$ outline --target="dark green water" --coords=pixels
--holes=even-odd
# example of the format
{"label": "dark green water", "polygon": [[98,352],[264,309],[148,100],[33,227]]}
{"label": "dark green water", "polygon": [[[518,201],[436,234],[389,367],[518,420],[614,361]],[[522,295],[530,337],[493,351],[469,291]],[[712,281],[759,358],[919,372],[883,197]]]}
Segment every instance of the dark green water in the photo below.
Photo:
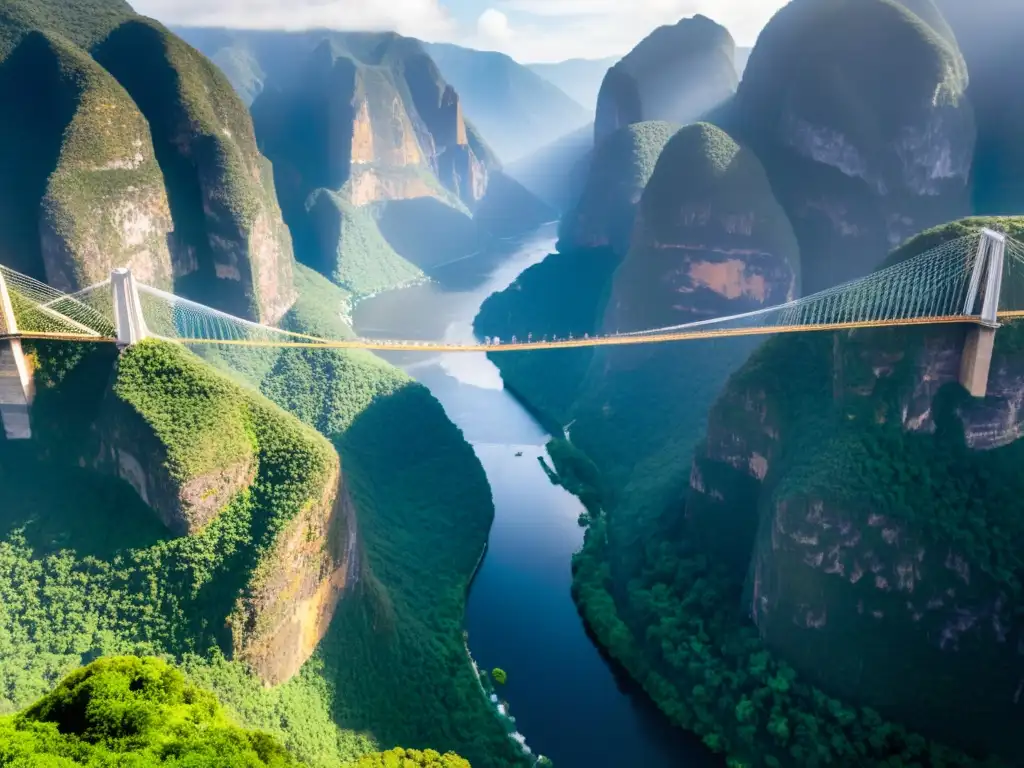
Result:
{"label": "dark green water", "polygon": [[[572,554],[582,545],[583,531],[576,522],[582,507],[576,498],[549,482],[536,457],[543,456],[548,435],[503,387],[497,370],[483,354],[408,354],[385,355],[429,387],[473,445],[489,477],[496,510],[488,551],[471,590],[466,620],[472,654],[482,668],[502,667],[509,675],[500,695],[509,702],[519,732],[533,752],[551,757],[557,768],[609,767],[638,768],[698,768],[719,764],[697,740],[672,726],[618,667],[604,657],[587,634],[570,595]],[[380,295],[359,304],[354,316],[356,331],[364,336],[430,340],[471,341],[472,321],[485,297],[508,286],[521,271],[543,259],[554,247],[554,232],[545,230],[524,241],[453,263],[438,272],[433,283]]]}

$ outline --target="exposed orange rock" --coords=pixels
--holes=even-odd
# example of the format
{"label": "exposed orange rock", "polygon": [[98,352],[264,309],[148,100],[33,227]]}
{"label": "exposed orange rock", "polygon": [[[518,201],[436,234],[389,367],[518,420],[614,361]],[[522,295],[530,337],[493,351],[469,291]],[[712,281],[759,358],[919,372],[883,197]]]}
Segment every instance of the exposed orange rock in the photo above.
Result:
{"label": "exposed orange rock", "polygon": [[383,200],[409,199],[418,197],[435,196],[436,192],[421,178],[412,175],[384,178],[374,170],[368,168],[360,170],[355,168],[348,184],[349,198],[352,203],[360,206]]}
{"label": "exposed orange rock", "polygon": [[375,159],[373,130],[368,105],[364,98],[360,104],[353,123],[353,134],[351,148],[351,161],[353,165],[358,164],[372,163]]}
{"label": "exposed orange rock", "polygon": [[231,619],[234,657],[248,663],[267,685],[279,685],[295,675],[325,635],[341,597],[358,576],[358,542],[354,508],[341,476],[340,463],[335,458],[335,465],[321,497],[279,534],[271,552],[266,555],[246,595],[238,601]]}
{"label": "exposed orange rock", "polygon": [[764,303],[767,291],[765,276],[761,274],[747,274],[746,262],[737,259],[728,259],[720,262],[702,261],[692,262],[689,266],[688,273],[694,287],[705,287],[729,299],[748,297]]}

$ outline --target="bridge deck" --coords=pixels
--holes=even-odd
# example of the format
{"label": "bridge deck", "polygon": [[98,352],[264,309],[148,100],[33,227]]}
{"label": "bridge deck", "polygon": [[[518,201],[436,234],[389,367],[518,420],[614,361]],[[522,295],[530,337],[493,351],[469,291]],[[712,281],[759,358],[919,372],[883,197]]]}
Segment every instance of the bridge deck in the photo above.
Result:
{"label": "bridge deck", "polygon": [[[693,340],[793,333],[832,331],[874,328],[947,324],[984,325],[979,317],[953,316],[911,318],[886,321],[865,321],[803,325],[758,326],[749,328],[703,329],[682,330],[664,333],[604,336],[569,340],[504,343],[496,345],[474,344],[453,344],[438,342],[420,342],[405,340],[370,340],[366,339],[336,340],[291,334],[282,339],[169,338],[154,336],[163,340],[188,345],[213,345],[290,348],[361,349],[381,351],[444,352],[485,352],[490,353],[613,346],[625,346]],[[22,333],[15,336],[0,335],[0,339],[9,338],[86,342],[116,342],[114,338],[57,333]],[[1000,317],[1022,317],[1024,312],[1008,313]]]}

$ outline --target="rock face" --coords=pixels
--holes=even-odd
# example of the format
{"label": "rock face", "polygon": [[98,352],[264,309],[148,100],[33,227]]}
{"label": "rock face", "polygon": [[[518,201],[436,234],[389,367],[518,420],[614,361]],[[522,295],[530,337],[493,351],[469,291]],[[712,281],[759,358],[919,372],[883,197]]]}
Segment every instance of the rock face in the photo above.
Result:
{"label": "rock face", "polygon": [[762,33],[747,66],[735,103],[743,124],[742,133],[764,163],[777,195],[792,221],[804,255],[804,287],[809,293],[870,272],[886,251],[922,229],[969,213],[969,178],[975,140],[974,113],[965,95],[967,84],[966,66],[953,38],[930,0],[907,3],[915,12],[890,0],[847,0],[822,5],[811,0],[795,0],[778,12]]}
{"label": "rock face", "polygon": [[502,53],[474,50],[448,44],[426,44],[426,50],[438,66],[446,81],[456,89],[462,98],[465,110],[505,163],[524,157],[563,135],[584,125],[592,119],[594,114],[546,79]]}
{"label": "rock face", "polygon": [[598,98],[595,125],[595,145],[618,129],[634,123],[657,120],[680,124],[690,123],[734,94],[738,85],[734,61],[735,44],[727,29],[700,15],[655,30],[606,73]]}
{"label": "rock face", "polygon": [[621,128],[603,140],[591,157],[588,177],[578,204],[561,222],[559,249],[609,247],[622,256],[627,252],[633,231],[633,221],[637,206],[663,149],[679,126],[669,123],[656,121],[637,123]]}
{"label": "rock face", "polygon": [[262,322],[276,323],[293,303],[291,239],[281,219],[269,166],[258,152],[250,118],[223,75],[210,61],[152,21],[125,22],[96,48],[94,55],[125,86],[149,121],[168,182],[171,210],[176,216],[171,242],[176,284],[186,294]]}
{"label": "rock face", "polygon": [[71,291],[106,278],[113,266],[130,266],[144,282],[196,297],[256,320],[276,322],[293,302],[291,243],[278,209],[268,164],[258,155],[250,119],[219,70],[156,23],[138,17],[122,2],[95,0],[70,7],[42,0],[33,4],[16,2],[0,24],[0,97],[7,106],[0,127],[5,137],[2,164],[8,171],[0,185],[0,261]]}
{"label": "rock face", "polygon": [[789,301],[798,291],[799,253],[793,233],[782,209],[775,200],[761,164],[750,150],[744,149],[718,128],[700,122],[682,129],[667,142],[640,200],[632,242],[627,256],[615,278],[605,321],[605,329],[637,330],[744,312]]}
{"label": "rock face", "polygon": [[[749,612],[768,646],[826,691],[864,704],[922,731],[983,754],[994,752],[1020,760],[1020,746],[1010,736],[1024,676],[1024,627],[1020,620],[1020,490],[1014,465],[1022,452],[1020,407],[1024,367],[1015,326],[999,331],[988,398],[973,401],[957,384],[964,329],[856,331],[821,339],[780,338],[766,345],[730,383],[711,414],[706,441],[693,464],[686,518],[704,542],[707,556],[720,557],[747,578]],[[1018,221],[976,223],[1023,232]],[[959,235],[963,229],[949,226],[930,244]],[[922,250],[922,240],[909,242],[896,257]]]}
{"label": "rock face", "polygon": [[279,535],[271,552],[263,558],[264,567],[237,605],[231,621],[235,657],[248,662],[266,684],[275,685],[288,681],[311,656],[326,633],[340,599],[358,578],[359,568],[357,524],[353,503],[341,479],[340,467],[335,459],[321,497]]}
{"label": "rock face", "polygon": [[[243,587],[227,620],[234,657],[247,661],[266,684],[281,684],[295,675],[325,634],[338,602],[359,573],[357,525],[352,501],[344,485],[338,455],[322,437],[261,398],[245,391],[182,349],[148,341],[128,349],[117,361],[113,383],[106,391],[91,430],[95,456],[83,456],[81,462],[127,481],[176,537],[198,536],[232,505],[249,504],[253,531],[242,533],[237,546],[258,548],[236,563],[230,578]],[[289,462],[286,476],[269,479],[266,473],[284,473],[280,461]]]}
{"label": "rock face", "polygon": [[[310,51],[313,39],[308,34],[285,39],[302,63],[295,71],[270,72],[265,88],[251,106],[261,146],[273,162],[283,208],[301,259],[331,279],[355,269],[351,261],[376,262],[378,269],[366,274],[367,291],[376,290],[386,275],[415,272],[415,268],[393,253],[374,252],[359,253],[349,244],[325,239],[316,207],[333,194],[356,208],[396,201],[432,197],[466,214],[475,209],[486,194],[492,157],[464,118],[459,95],[443,79],[418,42],[392,35],[323,35]],[[361,289],[365,287],[344,281],[344,287]]]}
{"label": "rock face", "polygon": [[346,35],[338,33],[315,40],[309,34],[286,40],[302,63],[295,71],[270,72],[265,89],[251,106],[260,143],[274,164],[282,196],[289,208],[301,206],[310,193],[320,188],[344,192],[353,204],[364,205],[378,201],[430,196],[445,198],[452,194],[471,208],[486,191],[487,170],[493,159],[464,119],[459,95],[445,81],[418,42],[394,35]]}

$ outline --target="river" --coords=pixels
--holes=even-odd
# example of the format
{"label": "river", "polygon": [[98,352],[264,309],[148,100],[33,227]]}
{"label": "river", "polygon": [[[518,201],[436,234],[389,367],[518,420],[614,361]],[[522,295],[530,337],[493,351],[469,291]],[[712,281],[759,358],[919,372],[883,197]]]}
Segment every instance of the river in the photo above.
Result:
{"label": "river", "polygon": [[[583,531],[576,522],[583,505],[563,488],[552,485],[538,462],[549,436],[512,396],[504,391],[498,369],[481,353],[459,354],[384,353],[430,389],[470,441],[488,476],[496,512],[486,555],[470,591],[466,620],[471,651],[480,668],[502,667],[509,675],[499,694],[508,701],[518,729],[534,753],[547,755],[558,768],[621,766],[644,768],[700,768],[719,765],[694,738],[671,726],[631,680],[597,648],[588,635],[571,599],[571,557],[582,545]],[[518,242],[510,242],[437,270],[433,282],[387,293],[360,302],[354,314],[355,331],[365,337],[467,342],[473,339],[472,323],[482,302],[491,294],[509,286],[522,271],[543,259],[555,246],[554,226],[549,226]]]}

